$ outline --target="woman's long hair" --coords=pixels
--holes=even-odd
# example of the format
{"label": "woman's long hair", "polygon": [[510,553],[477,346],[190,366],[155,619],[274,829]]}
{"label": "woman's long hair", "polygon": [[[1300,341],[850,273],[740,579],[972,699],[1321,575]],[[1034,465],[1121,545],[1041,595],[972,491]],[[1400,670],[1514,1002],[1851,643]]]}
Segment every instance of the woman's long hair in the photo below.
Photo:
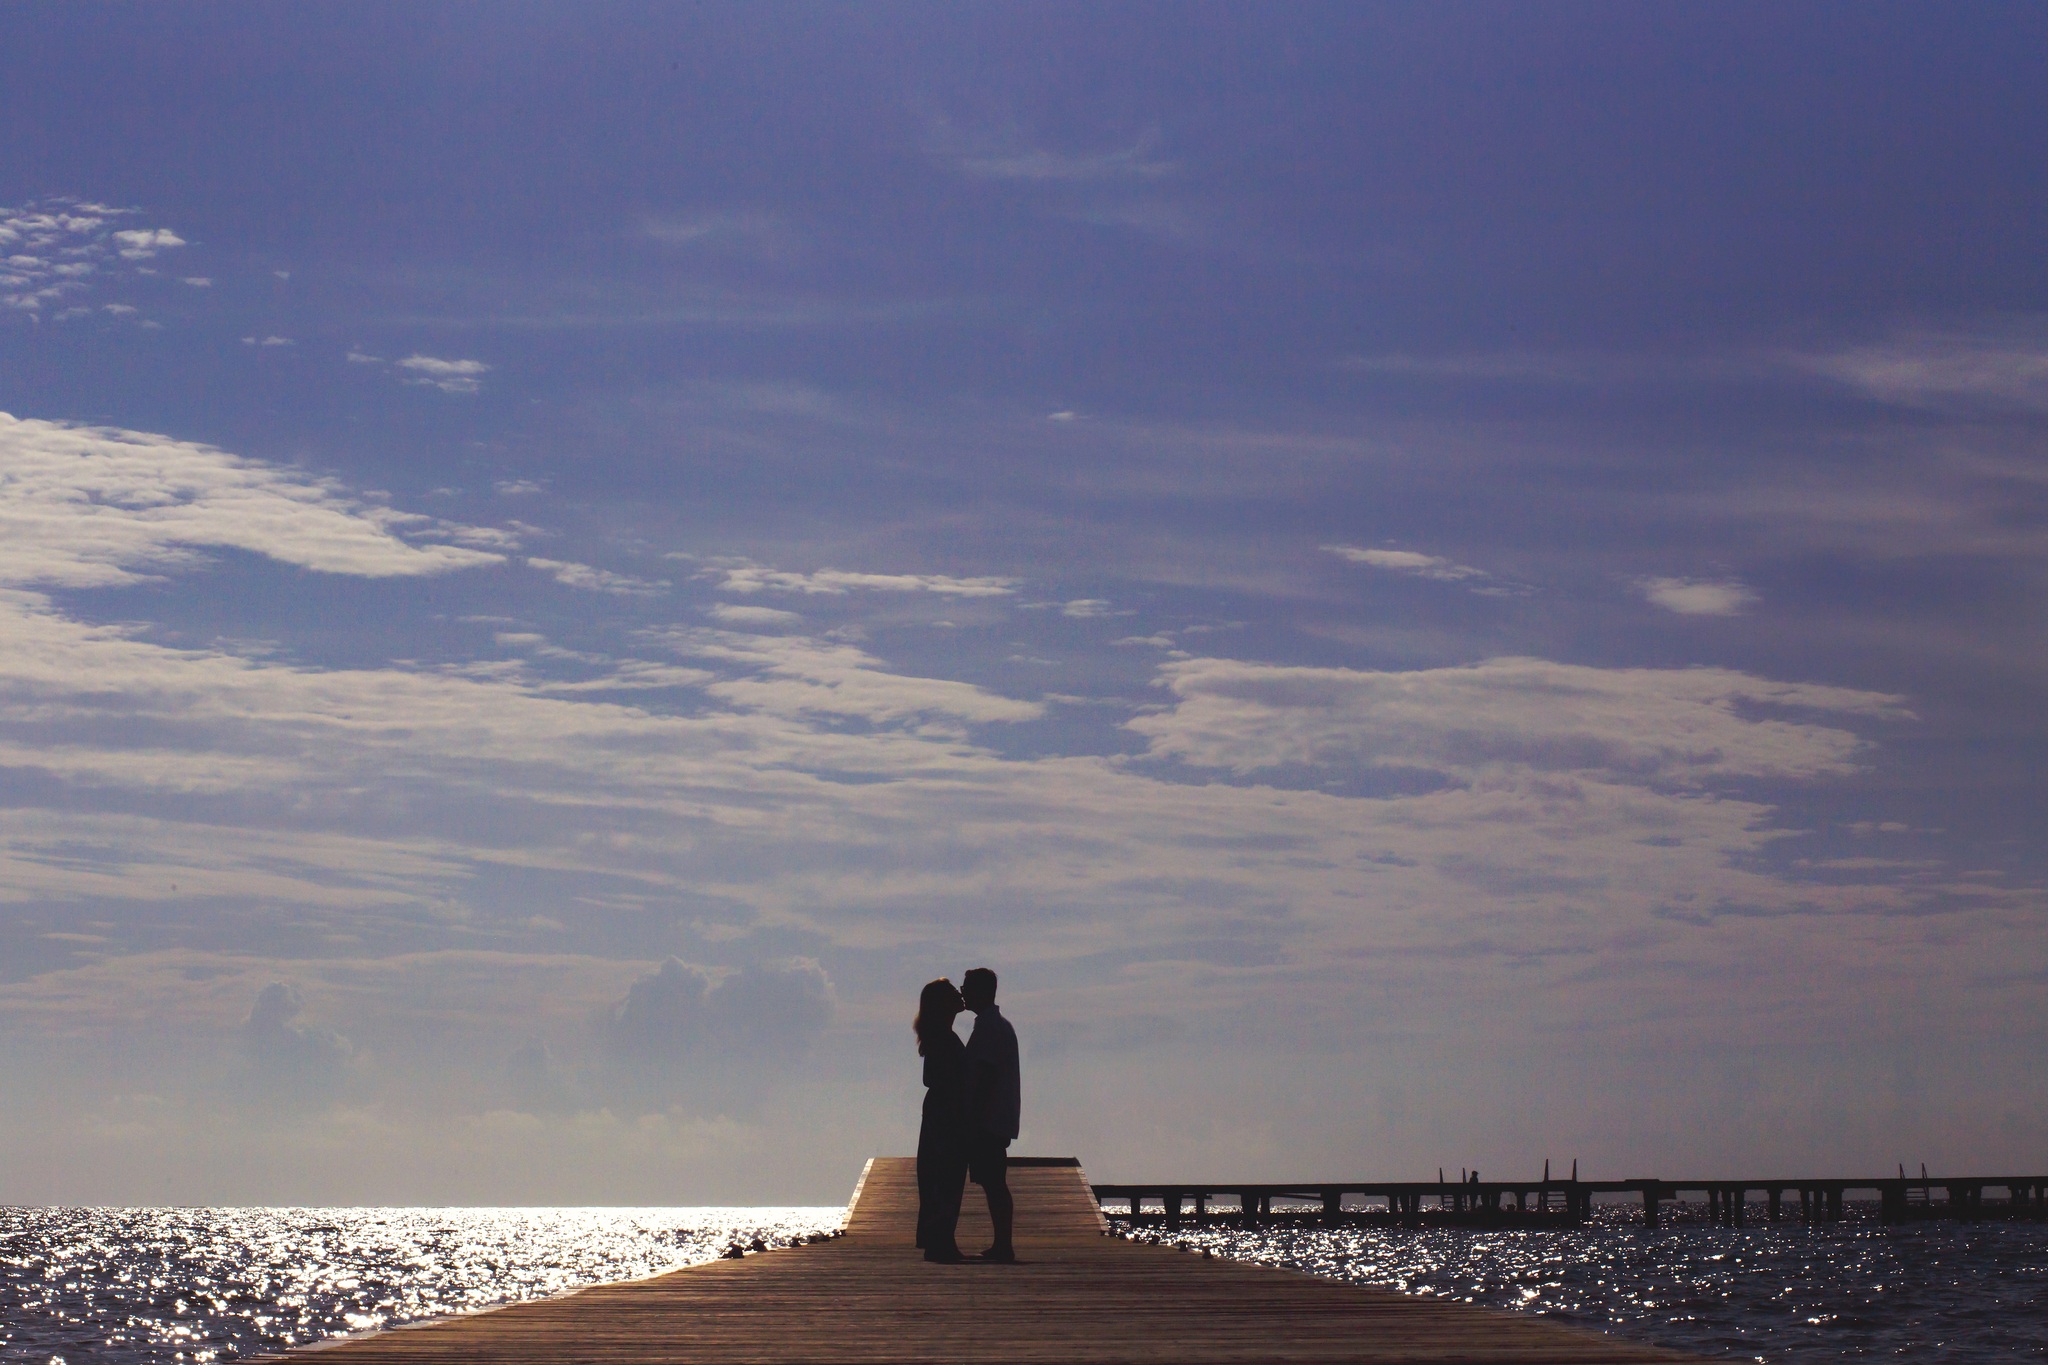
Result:
{"label": "woman's long hair", "polygon": [[964,1008],[962,997],[949,979],[940,978],[928,983],[921,992],[918,1012],[913,1022],[913,1030],[917,1037],[919,1055],[925,1054],[927,1041],[937,1030],[950,1030],[953,1021]]}

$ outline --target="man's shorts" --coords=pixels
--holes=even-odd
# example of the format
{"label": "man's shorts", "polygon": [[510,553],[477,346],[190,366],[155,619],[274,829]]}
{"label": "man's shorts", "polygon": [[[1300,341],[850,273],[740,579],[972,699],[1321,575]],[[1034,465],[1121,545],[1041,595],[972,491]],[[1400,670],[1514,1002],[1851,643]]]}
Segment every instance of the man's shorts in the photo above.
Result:
{"label": "man's shorts", "polygon": [[978,1134],[968,1137],[967,1150],[969,1178],[976,1184],[985,1188],[1006,1186],[1007,1152],[1009,1140]]}

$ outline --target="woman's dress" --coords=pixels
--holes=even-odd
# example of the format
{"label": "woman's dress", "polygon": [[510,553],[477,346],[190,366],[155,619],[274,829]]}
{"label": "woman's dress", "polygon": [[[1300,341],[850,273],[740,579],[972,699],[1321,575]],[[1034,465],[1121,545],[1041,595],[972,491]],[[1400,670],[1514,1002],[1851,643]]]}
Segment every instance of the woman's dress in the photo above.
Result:
{"label": "woman's dress", "polygon": [[967,1068],[964,1045],[950,1028],[944,1028],[926,1041],[922,1080],[926,1088],[917,1153],[919,1204],[917,1244],[931,1256],[944,1258],[958,1255],[955,1235],[966,1175]]}

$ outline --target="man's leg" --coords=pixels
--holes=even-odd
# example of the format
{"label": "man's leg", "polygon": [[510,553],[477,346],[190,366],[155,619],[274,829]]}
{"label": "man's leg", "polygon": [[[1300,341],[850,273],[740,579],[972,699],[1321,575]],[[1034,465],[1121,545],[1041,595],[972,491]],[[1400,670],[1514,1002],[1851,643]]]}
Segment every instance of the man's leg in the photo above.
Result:
{"label": "man's leg", "polygon": [[1014,1200],[1006,1184],[1006,1173],[1000,1172],[984,1187],[994,1234],[990,1255],[995,1259],[1009,1259],[1014,1256],[1013,1239]]}

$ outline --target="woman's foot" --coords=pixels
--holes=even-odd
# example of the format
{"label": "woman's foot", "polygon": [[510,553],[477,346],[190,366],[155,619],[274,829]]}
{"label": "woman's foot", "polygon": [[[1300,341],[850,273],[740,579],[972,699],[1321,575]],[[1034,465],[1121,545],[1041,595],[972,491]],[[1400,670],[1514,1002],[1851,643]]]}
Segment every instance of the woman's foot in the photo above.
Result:
{"label": "woman's foot", "polygon": [[957,1248],[931,1248],[924,1251],[924,1259],[928,1262],[951,1264],[957,1264],[962,1262],[964,1258]]}

